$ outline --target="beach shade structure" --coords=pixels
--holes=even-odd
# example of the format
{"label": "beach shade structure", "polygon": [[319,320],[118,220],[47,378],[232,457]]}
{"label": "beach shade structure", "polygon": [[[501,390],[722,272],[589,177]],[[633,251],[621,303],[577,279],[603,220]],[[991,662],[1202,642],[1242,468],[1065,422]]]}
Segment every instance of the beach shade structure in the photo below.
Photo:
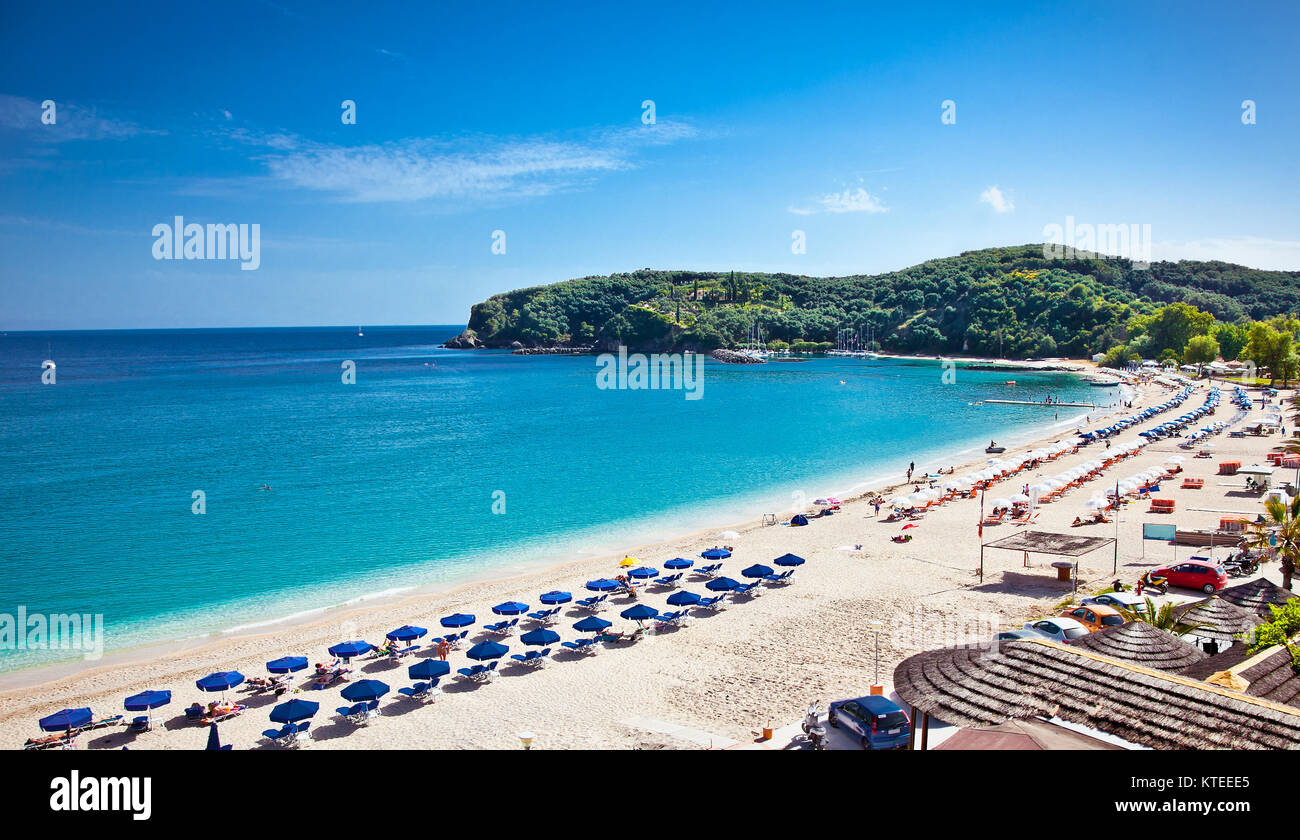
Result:
{"label": "beach shade structure", "polygon": [[706,588],[711,591],[720,592],[728,592],[736,589],[741,585],[736,581],[728,577],[721,577],[710,580],[706,584]]}
{"label": "beach shade structure", "polygon": [[788,553],[777,558],[773,561],[774,565],[785,567],[793,567],[802,565],[806,562],[803,558],[793,554]]}
{"label": "beach shade structure", "polygon": [[[791,526],[805,526],[808,524],[808,520],[806,516],[802,514],[796,514],[791,518],[790,523]],[[728,552],[728,556],[730,556]]]}
{"label": "beach shade structure", "polygon": [[730,550],[719,548],[710,548],[700,553],[702,558],[710,560],[717,560],[729,558],[731,554]]}
{"label": "beach shade structure", "polygon": [[688,591],[680,590],[669,595],[666,603],[670,606],[683,607],[697,605],[701,600],[700,596]]}
{"label": "beach shade structure", "polygon": [[128,712],[147,711],[171,703],[172,693],[168,690],[149,690],[126,698],[123,706]]}
{"label": "beach shade structure", "polygon": [[370,679],[366,679],[351,683],[342,690],[341,695],[344,699],[353,702],[370,702],[378,699],[390,691],[390,687],[382,681]]}
{"label": "beach shade structure", "polygon": [[694,565],[694,561],[687,559],[678,557],[667,561],[663,564],[666,569],[673,570],[678,570],[690,568]]}
{"label": "beach shade structure", "polygon": [[432,659],[425,659],[408,667],[408,676],[412,681],[430,680],[444,676],[450,673],[450,663],[444,660]]}
{"label": "beach shade structure", "polygon": [[217,724],[213,723],[209,726],[209,731],[205,751],[228,751],[232,749],[232,745],[222,745]]}
{"label": "beach shade structure", "polygon": [[270,713],[271,722],[288,724],[310,719],[318,712],[320,704],[318,702],[299,699],[293,699],[273,707]]}
{"label": "beach shade structure", "polygon": [[490,641],[486,641],[475,645],[467,651],[466,656],[471,659],[478,661],[485,661],[499,658],[505,655],[508,651],[508,646],[500,643]]}
{"label": "beach shade structure", "polygon": [[94,715],[89,707],[72,709],[64,709],[49,716],[39,719],[39,725],[42,730],[52,732],[69,731],[91,724]]}
{"label": "beach shade structure", "polygon": [[493,613],[504,616],[520,615],[526,613],[530,609],[529,605],[515,601],[508,601],[497,605],[492,608]]}
{"label": "beach shade structure", "polygon": [[654,618],[658,615],[658,610],[643,604],[639,604],[621,611],[620,616],[626,619],[638,621],[642,621]]}
{"label": "beach shade structure", "polygon": [[1124,624],[1106,627],[1099,631],[1090,633],[1071,642],[1071,646],[1083,650],[1087,650],[1136,665],[1168,672],[1179,673],[1208,658],[1204,651],[1180,637],[1142,621],[1131,621]]}
{"label": "beach shade structure", "polygon": [[328,648],[328,652],[332,655],[347,660],[359,656],[374,649],[373,645],[364,641],[357,640],[342,642]]}
{"label": "beach shade structure", "polygon": [[539,628],[520,635],[520,641],[529,646],[538,646],[553,645],[559,643],[560,639],[559,634],[552,630],[545,628]]}
{"label": "beach shade structure", "polygon": [[660,574],[656,568],[642,566],[634,569],[628,572],[628,577],[639,579],[644,579],[656,577]]}
{"label": "beach shade structure", "polygon": [[540,602],[544,604],[553,606],[568,603],[572,600],[572,593],[565,591],[554,590],[542,594],[539,598]]}
{"label": "beach shade structure", "polygon": [[244,682],[244,676],[235,670],[227,672],[216,672],[196,681],[196,685],[201,691],[208,692],[220,691],[222,693]]}
{"label": "beach shade structure", "polygon": [[471,614],[457,613],[440,619],[440,623],[443,627],[455,629],[473,625],[476,621],[476,617]]}
{"label": "beach shade structure", "polygon": [[636,557],[626,556],[619,562],[619,567],[630,567],[638,565],[640,562]]}
{"label": "beach shade structure", "polygon": [[1293,591],[1282,588],[1262,577],[1248,582],[1220,590],[1217,595],[1222,599],[1257,614],[1266,621],[1273,621],[1273,616],[1270,605],[1283,606],[1287,601],[1298,597]]}
{"label": "beach shade structure", "polygon": [[617,581],[608,579],[599,579],[590,581],[584,585],[587,590],[595,592],[611,592],[622,588],[622,584]]}
{"label": "beach shade structure", "polygon": [[574,629],[584,633],[598,633],[610,627],[613,622],[594,616],[589,616],[578,621],[573,625]]}
{"label": "beach shade structure", "polygon": [[308,666],[308,659],[304,656],[288,656],[269,661],[265,664],[269,673],[276,674],[285,674],[295,672],[304,669]]}
{"label": "beach shade structure", "polygon": [[409,642],[421,637],[425,636],[428,632],[426,628],[408,625],[404,625],[386,634],[386,638],[393,641],[400,641]]}
{"label": "beach shade structure", "polygon": [[1230,642],[1234,641],[1237,635],[1253,631],[1262,621],[1258,614],[1221,598],[1216,595],[1203,600],[1175,608],[1175,614],[1180,624],[1191,628],[1188,633],[1202,638]]}
{"label": "beach shade structure", "polygon": [[768,576],[774,574],[774,570],[770,567],[762,564],[754,564],[747,568],[742,570],[741,574],[748,578],[755,578],[760,579]]}

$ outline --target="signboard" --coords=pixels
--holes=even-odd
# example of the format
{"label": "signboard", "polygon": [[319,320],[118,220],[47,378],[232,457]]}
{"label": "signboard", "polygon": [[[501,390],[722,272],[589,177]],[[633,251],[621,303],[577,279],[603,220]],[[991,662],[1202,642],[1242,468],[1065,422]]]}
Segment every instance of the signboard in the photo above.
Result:
{"label": "signboard", "polygon": [[1176,526],[1171,524],[1143,523],[1143,540],[1154,540],[1171,541],[1175,539],[1176,535]]}

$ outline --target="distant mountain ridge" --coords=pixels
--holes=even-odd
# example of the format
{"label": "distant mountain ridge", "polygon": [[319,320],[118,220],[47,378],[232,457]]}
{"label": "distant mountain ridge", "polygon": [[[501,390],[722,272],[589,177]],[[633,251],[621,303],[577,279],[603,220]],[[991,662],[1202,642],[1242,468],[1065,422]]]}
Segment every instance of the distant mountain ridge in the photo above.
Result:
{"label": "distant mountain ridge", "polygon": [[1127,259],[1081,254],[1069,259],[1045,257],[1042,244],[971,251],[883,274],[822,278],[784,274],[643,269],[635,272],[581,278],[494,295],[474,307],[460,346],[523,347],[624,346],[639,350],[706,350],[746,345],[757,322],[764,340],[808,349],[874,337],[878,349],[895,352],[1005,356],[1011,358],[1090,355],[1124,342],[1126,322],[1135,315],[1150,315],[1169,302],[1187,302],[1227,323],[1300,312],[1300,272],[1258,270],[1221,262],[1157,262],[1140,271]]}

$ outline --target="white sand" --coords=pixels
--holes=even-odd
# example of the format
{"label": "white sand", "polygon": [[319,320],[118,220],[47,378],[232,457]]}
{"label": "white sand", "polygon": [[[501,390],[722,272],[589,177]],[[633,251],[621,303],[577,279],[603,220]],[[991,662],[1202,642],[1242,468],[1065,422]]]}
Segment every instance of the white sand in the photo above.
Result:
{"label": "white sand", "polygon": [[[907,545],[888,541],[902,525],[879,522],[865,500],[852,500],[837,513],[800,528],[726,525],[686,539],[631,548],[627,552],[656,567],[674,556],[697,558],[725,527],[740,531],[723,572],[739,579],[740,569],[791,551],[807,559],[788,587],[772,589],[754,600],[737,600],[721,613],[697,618],[688,626],[581,659],[565,652],[538,672],[503,665],[496,681],[471,689],[444,679],[446,693],[425,706],[406,701],[395,690],[409,684],[405,667],[378,660],[354,662],[354,676],[381,679],[394,688],[381,704],[385,715],[358,730],[334,717],[341,686],[289,695],[321,702],[312,749],[399,748],[519,748],[516,732],[532,731],[538,748],[626,748],[640,744],[690,748],[711,735],[748,742],[760,726],[798,719],[810,700],[863,694],[874,678],[871,621],[882,621],[880,672],[886,682],[900,659],[921,650],[965,640],[955,633],[964,625],[979,637],[1041,616],[1070,593],[1070,584],[1057,582],[1050,557],[1034,556],[1026,569],[1018,553],[988,552],[986,582],[979,584],[978,500],[959,500],[929,513]],[[385,632],[408,622],[440,632],[438,617],[461,610],[491,621],[490,605],[513,598],[538,607],[537,593],[556,588],[580,593],[584,580],[616,574],[618,556],[576,562],[507,579],[472,583],[450,592],[361,608],[263,635],[231,638],[141,661],[117,663],[0,694],[0,744],[15,748],[37,732],[36,719],[65,707],[91,706],[99,714],[119,713],[124,696],[148,688],[173,690],[174,703],[155,712],[156,731],[131,737],[120,728],[81,735],[78,746],[195,749],[205,744],[207,729],[183,723],[182,709],[191,702],[216,699],[197,691],[193,681],[213,671],[236,669],[249,676],[265,674],[264,661],[292,654],[325,661],[327,646],[346,638],[380,642]],[[1164,483],[1160,497],[1177,499],[1177,515],[1147,514],[1145,503],[1126,506],[1118,521],[1120,574],[1129,581],[1174,554],[1166,543],[1140,541],[1141,521],[1175,522],[1182,528],[1213,527],[1223,511],[1259,512],[1258,498],[1232,494],[1243,481],[1214,476],[1218,460],[1261,461],[1278,437],[1237,439],[1215,436],[1216,458],[1200,461],[1168,440],[1153,445],[1062,500],[1041,507],[1036,529],[1064,532],[1088,499],[1119,477],[1157,465],[1175,451],[1185,455],[1185,475],[1207,478],[1203,491],[1177,490],[1178,481]],[[259,746],[270,708],[284,699],[236,692],[250,710],[221,726],[222,739],[239,750]],[[996,485],[990,496],[1018,493],[1022,485],[1098,456],[1096,445]],[[1109,549],[1081,561],[1082,588],[1101,589],[1113,578]],[[1162,402],[1173,390],[1150,384],[1139,389],[1136,407]],[[570,625],[583,614],[572,610],[555,628],[566,641],[578,635]],[[690,728],[690,736],[658,734],[650,721]],[[1072,533],[1114,537],[1114,524],[1073,529]],[[668,592],[650,590],[641,600],[663,610]],[[985,528],[984,542],[1014,533],[1019,526]],[[603,616],[625,626],[617,615],[629,602],[615,598]],[[1228,388],[1214,421],[1234,417]],[[461,651],[450,656],[453,670],[470,664]],[[1199,407],[1206,391],[1203,386],[1184,405]],[[703,594],[703,581],[687,577],[688,589]],[[1000,456],[1012,460],[1033,446],[1021,446]],[[523,648],[515,636],[506,640],[514,654]],[[1119,437],[1134,440],[1137,427]]]}

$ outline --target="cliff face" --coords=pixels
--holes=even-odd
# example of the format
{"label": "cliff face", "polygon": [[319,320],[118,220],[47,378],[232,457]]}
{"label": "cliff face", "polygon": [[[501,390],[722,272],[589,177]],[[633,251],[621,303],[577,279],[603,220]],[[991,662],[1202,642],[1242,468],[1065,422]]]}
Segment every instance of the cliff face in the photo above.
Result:
{"label": "cliff face", "polygon": [[640,351],[698,351],[744,346],[753,337],[756,324],[768,346],[786,344],[797,350],[823,349],[837,345],[866,348],[869,336],[881,350],[916,353],[994,355],[1016,358],[1035,356],[1082,356],[1105,351],[1125,339],[1129,318],[1156,312],[1162,303],[1186,300],[1225,322],[1300,311],[1300,272],[1266,272],[1220,263],[1156,263],[1141,271],[1122,258],[1047,258],[1041,244],[969,252],[882,275],[823,278],[778,274],[649,270],[582,278],[495,295],[471,308],[468,331],[454,340],[459,347],[627,347]]}

